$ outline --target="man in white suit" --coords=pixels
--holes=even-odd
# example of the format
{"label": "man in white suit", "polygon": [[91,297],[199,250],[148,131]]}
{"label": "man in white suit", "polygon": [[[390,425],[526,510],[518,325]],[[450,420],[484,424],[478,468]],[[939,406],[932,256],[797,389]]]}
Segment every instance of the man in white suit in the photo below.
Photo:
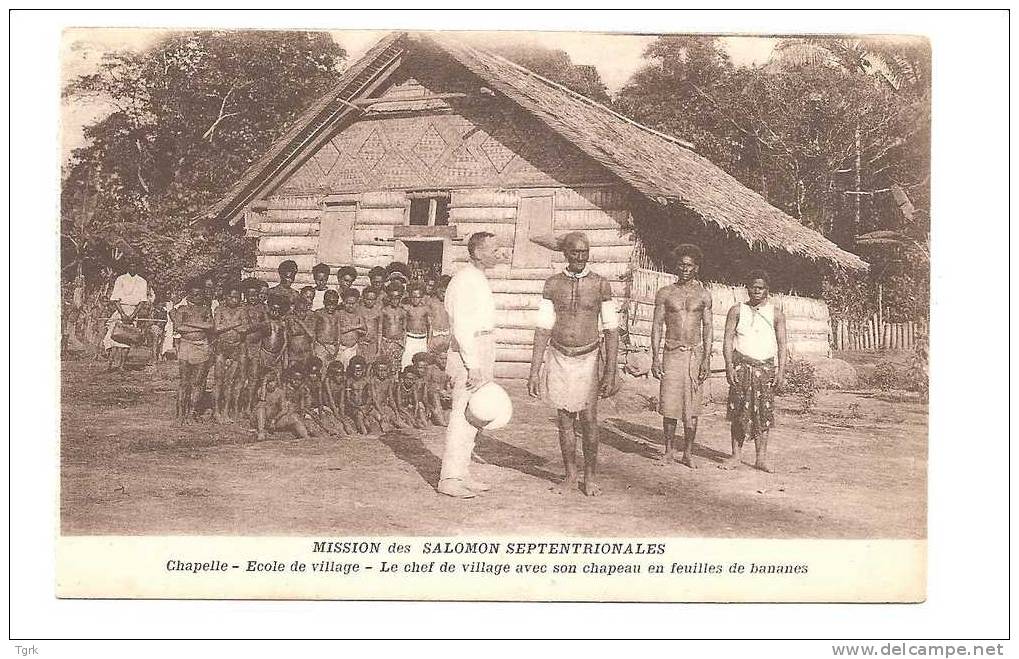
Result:
{"label": "man in white suit", "polygon": [[467,421],[465,413],[471,393],[494,378],[495,350],[494,340],[495,318],[495,301],[484,270],[496,264],[498,259],[492,233],[478,232],[471,235],[467,243],[470,262],[453,276],[446,290],[444,305],[449,317],[451,336],[451,345],[447,363],[447,373],[453,381],[452,402],[440,477],[437,489],[439,493],[458,498],[472,498],[479,492],[488,491],[489,485],[471,479],[470,465],[477,429]]}

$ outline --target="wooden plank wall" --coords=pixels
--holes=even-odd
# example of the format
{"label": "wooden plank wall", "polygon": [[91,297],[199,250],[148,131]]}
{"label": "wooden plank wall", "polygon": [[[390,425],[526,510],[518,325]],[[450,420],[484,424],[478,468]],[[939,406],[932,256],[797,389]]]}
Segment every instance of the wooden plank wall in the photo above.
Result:
{"label": "wooden plank wall", "polygon": [[[318,240],[323,212],[319,207],[319,197],[303,196],[278,196],[270,199],[261,224],[255,275],[273,284],[278,282],[278,264],[284,260],[293,259],[299,268],[296,284],[302,286],[313,282],[311,270],[318,261],[317,252]],[[341,265],[353,265],[358,270],[359,278],[355,285],[362,286],[367,283],[366,274],[371,267],[386,265],[394,259],[393,226],[404,224],[406,197],[402,191],[365,192],[359,196],[354,229],[353,263],[330,264],[334,270]]]}

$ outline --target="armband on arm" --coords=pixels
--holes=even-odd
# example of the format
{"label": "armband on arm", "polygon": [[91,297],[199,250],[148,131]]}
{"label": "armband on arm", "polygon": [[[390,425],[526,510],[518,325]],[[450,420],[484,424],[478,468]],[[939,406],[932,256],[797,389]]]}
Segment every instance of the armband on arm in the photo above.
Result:
{"label": "armband on arm", "polygon": [[606,300],[601,303],[600,314],[600,325],[602,331],[611,330],[617,330],[619,326],[618,315],[614,300]]}
{"label": "armband on arm", "polygon": [[535,326],[539,329],[548,330],[552,330],[556,321],[556,314],[553,302],[546,298],[542,298],[539,303],[539,306],[535,315]]}

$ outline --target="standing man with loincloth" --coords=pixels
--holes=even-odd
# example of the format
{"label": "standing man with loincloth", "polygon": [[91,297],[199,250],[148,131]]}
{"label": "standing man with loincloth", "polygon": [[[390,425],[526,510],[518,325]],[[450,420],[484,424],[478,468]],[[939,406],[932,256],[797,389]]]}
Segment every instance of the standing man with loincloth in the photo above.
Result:
{"label": "standing man with loincloth", "polygon": [[458,498],[472,498],[477,492],[489,490],[489,485],[471,479],[470,463],[478,429],[469,423],[465,415],[470,395],[484,384],[494,379],[495,349],[493,332],[495,325],[495,300],[484,271],[497,263],[494,234],[487,232],[476,232],[469,237],[467,245],[470,261],[452,277],[446,292],[445,308],[449,316],[452,338],[446,369],[453,382],[452,402],[438,489],[439,493]]}
{"label": "standing man with loincloth", "polygon": [[756,468],[766,472],[772,471],[767,459],[767,447],[769,431],[774,424],[774,392],[783,386],[786,358],[786,325],[783,310],[770,301],[768,274],[761,270],[750,272],[745,283],[749,302],[734,305],[728,312],[723,343],[727,379],[730,386],[727,408],[727,417],[731,424],[732,455],[719,467],[729,469],[740,467],[744,440],[749,437],[754,439],[756,451]]}
{"label": "standing man with loincloth", "polygon": [[559,244],[568,263],[564,270],[546,280],[537,313],[528,389],[530,396],[540,397],[556,408],[559,438],[565,469],[561,493],[575,492],[578,482],[576,451],[577,435],[581,434],[584,459],[583,493],[591,497],[601,493],[596,480],[598,443],[597,404],[599,397],[611,395],[616,388],[616,366],[618,355],[618,321],[609,281],[588,269],[589,241],[583,233],[575,232],[564,235]]}
{"label": "standing man with loincloth", "polygon": [[[651,334],[652,374],[661,380],[660,393],[660,410],[663,416],[663,428],[665,451],[659,464],[667,465],[671,463],[676,445],[675,435],[678,421],[682,420],[685,439],[682,464],[694,469],[693,450],[702,398],[702,385],[710,374],[710,360],[713,335],[711,295],[697,278],[702,256],[700,247],[682,243],[673,249],[671,255],[678,279],[676,283],[664,287],[657,292]],[[665,329],[664,347],[661,346],[663,325]]]}
{"label": "standing man with loincloth", "polygon": [[177,353],[179,376],[176,411],[178,424],[184,425],[190,421],[192,416],[197,420],[197,405],[204,388],[212,360],[211,338],[215,327],[212,312],[206,300],[203,286],[201,280],[193,280],[188,287],[188,304],[180,306],[170,312],[175,327],[181,335]]}

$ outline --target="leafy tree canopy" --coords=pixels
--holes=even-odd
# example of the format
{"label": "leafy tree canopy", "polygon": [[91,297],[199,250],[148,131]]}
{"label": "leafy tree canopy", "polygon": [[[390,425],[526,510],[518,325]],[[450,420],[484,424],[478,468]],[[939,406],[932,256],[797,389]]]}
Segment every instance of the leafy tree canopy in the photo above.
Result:
{"label": "leafy tree canopy", "polygon": [[173,32],[143,52],[117,52],[105,54],[96,72],[73,79],[63,90],[68,102],[99,97],[116,108],[112,113],[85,129],[86,145],[75,151],[65,172],[62,196],[65,278],[79,273],[91,281],[108,275],[118,254],[129,252],[157,287],[178,287],[186,277],[215,266],[234,271],[251,258],[249,242],[233,233],[196,228],[191,221],[233,182],[284,131],[302,109],[331,86],[347,54],[327,33],[256,31]]}

